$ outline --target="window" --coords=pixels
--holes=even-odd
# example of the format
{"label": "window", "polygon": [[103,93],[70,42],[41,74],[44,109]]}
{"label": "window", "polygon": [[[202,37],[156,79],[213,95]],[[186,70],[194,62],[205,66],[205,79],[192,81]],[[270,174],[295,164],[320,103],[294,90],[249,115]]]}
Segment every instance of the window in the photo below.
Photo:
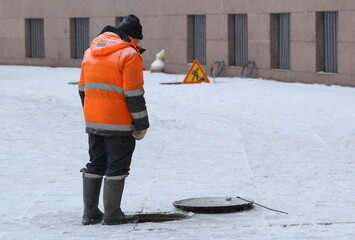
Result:
{"label": "window", "polygon": [[76,59],[80,59],[83,58],[84,53],[89,47],[90,42],[89,37],[89,18],[72,18],[71,21],[71,57]]}
{"label": "window", "polygon": [[317,41],[316,39],[317,44],[316,51],[316,61],[317,71],[320,71],[336,73],[338,72],[338,12],[333,11],[331,12],[321,12],[317,13],[316,18],[316,35]]}
{"label": "window", "polygon": [[45,50],[44,29],[44,20],[42,19],[25,19],[25,23],[26,47],[26,57],[33,58],[44,58],[45,56]]}
{"label": "window", "polygon": [[229,43],[229,66],[238,66],[243,67],[248,61],[248,29],[247,14],[232,14],[228,16],[228,26],[229,32],[228,30],[229,37],[228,35]]}
{"label": "window", "polygon": [[197,60],[201,63],[199,64],[205,65],[206,63],[206,16],[204,15],[189,15],[188,18],[188,45],[187,54],[188,62],[192,62],[193,60]]}
{"label": "window", "polygon": [[116,27],[123,21],[124,17],[116,17],[115,21],[115,25]]}
{"label": "window", "polygon": [[290,36],[291,32],[290,21],[290,13],[281,13],[279,14],[271,14],[270,24],[271,24],[270,28],[271,42],[271,68],[282,69],[290,69],[290,51],[291,43],[290,45],[291,40]]}

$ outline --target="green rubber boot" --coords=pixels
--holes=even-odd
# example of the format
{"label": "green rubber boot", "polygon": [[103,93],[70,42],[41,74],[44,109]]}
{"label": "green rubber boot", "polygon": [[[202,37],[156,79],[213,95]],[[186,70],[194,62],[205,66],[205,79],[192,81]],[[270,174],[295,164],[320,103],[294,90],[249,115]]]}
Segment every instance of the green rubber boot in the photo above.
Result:
{"label": "green rubber boot", "polygon": [[82,221],[83,226],[84,225],[90,225],[100,223],[102,220],[103,214],[98,208],[100,192],[102,181],[102,176],[97,175],[93,174],[84,173],[83,176],[83,191],[84,211]]}
{"label": "green rubber boot", "polygon": [[105,178],[104,183],[104,213],[102,225],[116,225],[128,223],[135,223],[138,221],[138,217],[134,215],[126,215],[122,212],[121,207],[121,201],[124,187],[125,179],[114,180]]}

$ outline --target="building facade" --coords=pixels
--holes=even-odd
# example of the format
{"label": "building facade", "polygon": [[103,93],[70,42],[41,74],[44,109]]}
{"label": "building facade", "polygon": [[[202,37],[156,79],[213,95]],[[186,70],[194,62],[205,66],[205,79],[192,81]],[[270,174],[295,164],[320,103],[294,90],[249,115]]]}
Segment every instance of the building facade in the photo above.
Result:
{"label": "building facade", "polygon": [[222,75],[231,77],[239,76],[249,60],[255,61],[255,69],[253,77],[293,82],[332,84],[348,86],[355,86],[354,54],[355,50],[355,0],[193,0],[46,0],[0,0],[0,64],[79,67],[83,53],[93,38],[107,25],[115,25],[121,21],[122,17],[132,13],[137,15],[141,20],[144,38],[141,45],[148,50],[143,55],[145,67],[149,68],[159,50],[165,49],[165,71],[171,73],[186,73],[191,62],[197,58],[207,72],[217,60],[224,60],[225,66]]}

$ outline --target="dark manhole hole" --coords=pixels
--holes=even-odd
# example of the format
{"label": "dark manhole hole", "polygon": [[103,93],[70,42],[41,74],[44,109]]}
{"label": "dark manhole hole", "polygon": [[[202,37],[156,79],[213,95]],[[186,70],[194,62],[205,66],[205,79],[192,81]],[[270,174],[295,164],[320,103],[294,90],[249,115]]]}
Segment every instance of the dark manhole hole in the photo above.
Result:
{"label": "dark manhole hole", "polygon": [[190,218],[190,216],[184,214],[174,213],[144,213],[140,214],[136,214],[138,217],[138,223],[153,222],[160,222],[171,221],[182,220]]}

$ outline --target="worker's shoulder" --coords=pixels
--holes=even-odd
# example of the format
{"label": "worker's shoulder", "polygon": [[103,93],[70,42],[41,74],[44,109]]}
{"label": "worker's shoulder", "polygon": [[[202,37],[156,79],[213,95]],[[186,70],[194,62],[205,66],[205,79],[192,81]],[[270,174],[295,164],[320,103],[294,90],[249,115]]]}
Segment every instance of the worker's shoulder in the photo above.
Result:
{"label": "worker's shoulder", "polygon": [[127,47],[123,49],[123,51],[125,54],[132,55],[140,55],[138,51],[134,46],[129,46],[131,47]]}
{"label": "worker's shoulder", "polygon": [[126,59],[136,58],[138,58],[136,59],[141,58],[140,53],[132,46],[133,47],[129,47],[122,49],[122,54],[121,56]]}

